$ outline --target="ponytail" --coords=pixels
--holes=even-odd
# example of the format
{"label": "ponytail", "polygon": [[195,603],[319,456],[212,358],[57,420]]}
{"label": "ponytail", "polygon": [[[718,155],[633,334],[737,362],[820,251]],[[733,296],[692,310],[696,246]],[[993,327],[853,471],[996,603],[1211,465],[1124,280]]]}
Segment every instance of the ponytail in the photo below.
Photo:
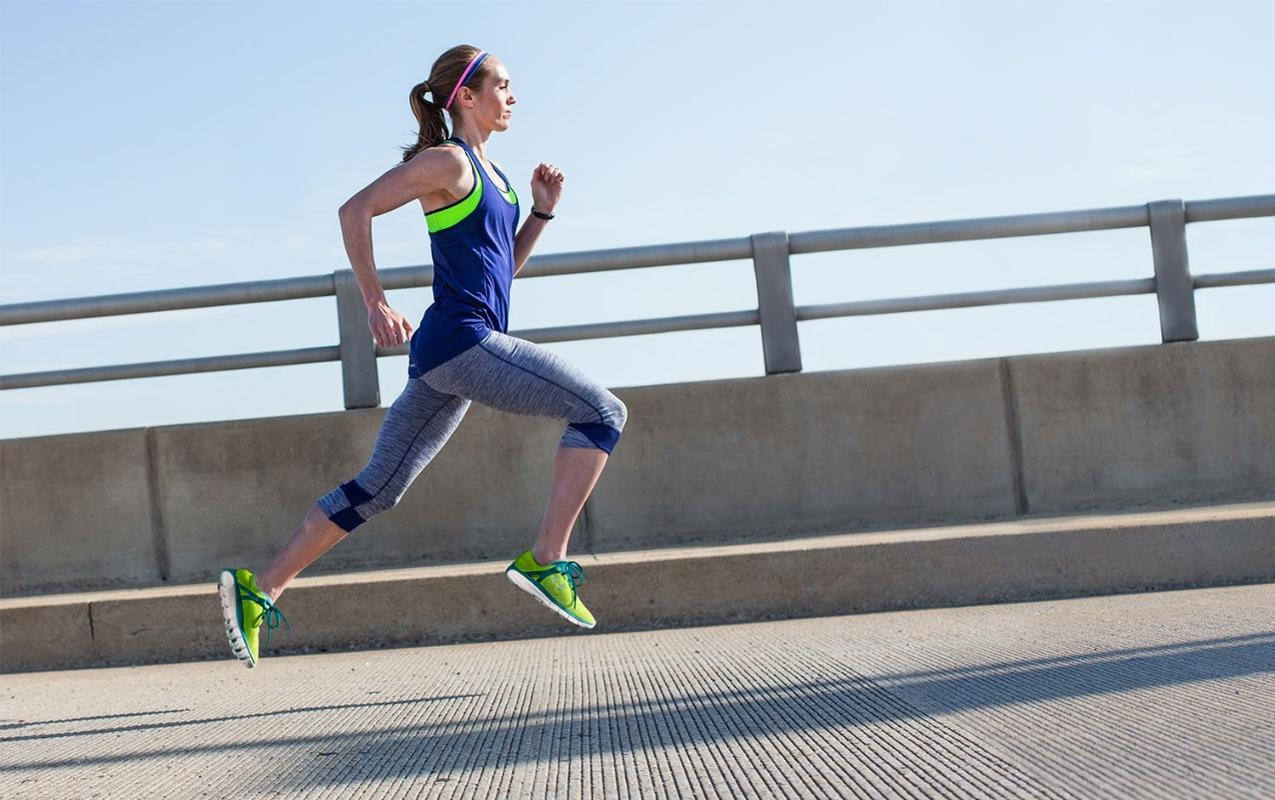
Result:
{"label": "ponytail", "polygon": [[422,81],[413,87],[409,96],[411,109],[419,124],[419,131],[416,143],[412,146],[403,148],[402,162],[406,162],[422,150],[435,145],[448,138],[449,133],[443,110],[438,104],[427,99],[425,95],[431,91],[427,81]]}

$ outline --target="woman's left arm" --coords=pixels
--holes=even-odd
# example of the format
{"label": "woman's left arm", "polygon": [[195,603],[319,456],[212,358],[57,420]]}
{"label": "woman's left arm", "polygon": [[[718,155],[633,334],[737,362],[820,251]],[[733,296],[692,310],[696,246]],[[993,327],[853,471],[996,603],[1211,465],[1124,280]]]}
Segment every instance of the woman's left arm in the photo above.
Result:
{"label": "woman's left arm", "polygon": [[[531,184],[534,209],[552,215],[560,198],[564,181],[564,175],[556,166],[542,162],[533,172]],[[528,258],[541,232],[549,222],[529,213],[515,238],[514,257],[514,271],[515,277]]]}

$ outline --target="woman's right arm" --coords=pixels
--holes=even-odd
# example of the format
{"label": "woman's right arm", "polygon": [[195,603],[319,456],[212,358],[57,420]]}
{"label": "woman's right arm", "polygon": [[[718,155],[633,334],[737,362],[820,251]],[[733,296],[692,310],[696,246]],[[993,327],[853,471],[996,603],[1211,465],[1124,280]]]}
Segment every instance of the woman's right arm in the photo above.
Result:
{"label": "woman's right arm", "polygon": [[388,305],[374,262],[371,234],[371,219],[433,192],[441,192],[454,198],[460,197],[460,185],[465,177],[466,157],[458,148],[440,147],[423,150],[407,162],[395,166],[349,199],[340,207],[339,217],[345,248],[368,311],[369,326],[377,347],[394,347],[406,341],[412,330],[411,324]]}

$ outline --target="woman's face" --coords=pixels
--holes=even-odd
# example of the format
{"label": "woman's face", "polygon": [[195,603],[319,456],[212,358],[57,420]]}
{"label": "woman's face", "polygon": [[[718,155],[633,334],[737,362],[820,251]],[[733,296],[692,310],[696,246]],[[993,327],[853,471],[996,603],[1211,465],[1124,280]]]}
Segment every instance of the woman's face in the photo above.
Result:
{"label": "woman's face", "polygon": [[501,131],[508,129],[511,120],[512,106],[517,102],[510,87],[509,75],[503,63],[493,56],[489,56],[484,65],[490,64],[492,69],[483,83],[479,91],[473,93],[473,108],[468,110],[475,121],[494,130]]}

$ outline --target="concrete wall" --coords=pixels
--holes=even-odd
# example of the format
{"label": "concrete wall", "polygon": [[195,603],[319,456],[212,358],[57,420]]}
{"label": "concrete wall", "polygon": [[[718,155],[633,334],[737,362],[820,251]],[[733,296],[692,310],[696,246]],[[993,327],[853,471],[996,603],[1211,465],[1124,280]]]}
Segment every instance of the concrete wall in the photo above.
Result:
{"label": "concrete wall", "polygon": [[[1167,345],[929,365],[772,376],[614,390],[629,407],[629,423],[573,534],[572,548],[600,551],[714,541],[745,541],[804,534],[1102,509],[1275,497],[1275,338]],[[7,595],[87,588],[210,580],[222,565],[260,565],[282,544],[314,498],[358,472],[371,452],[383,409],[0,441],[0,592]],[[542,518],[561,421],[502,414],[475,403],[452,439],[419,477],[399,507],[365,525],[316,564],[311,574],[367,567],[510,558],[533,540]]]}
{"label": "concrete wall", "polygon": [[151,513],[153,499],[146,430],[125,430],[74,435],[7,440],[0,442],[0,592],[6,595],[40,587],[72,588],[107,585],[140,585],[158,580],[157,544]]}
{"label": "concrete wall", "polygon": [[991,360],[929,366],[783,375],[620,390],[630,412],[625,434],[588,504],[587,535],[588,545],[600,550],[739,538],[742,531],[757,536],[809,533],[949,520],[1013,516],[1015,512],[1010,448],[997,362]]}
{"label": "concrete wall", "polygon": [[1275,338],[1211,342],[1009,359],[1009,373],[1022,433],[1022,459],[1027,511],[1046,513],[1167,502],[1187,503],[1249,499],[1275,493]]}

